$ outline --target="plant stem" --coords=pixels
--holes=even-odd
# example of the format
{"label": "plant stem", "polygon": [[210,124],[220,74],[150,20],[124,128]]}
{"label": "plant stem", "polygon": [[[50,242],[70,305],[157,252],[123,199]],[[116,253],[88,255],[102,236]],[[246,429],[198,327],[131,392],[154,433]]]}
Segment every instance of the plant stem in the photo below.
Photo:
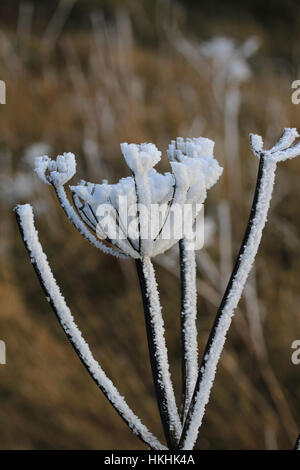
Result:
{"label": "plant stem", "polygon": [[181,324],[182,365],[182,404],[181,417],[184,422],[192,397],[197,378],[198,368],[198,355],[197,332],[196,322],[197,310],[196,264],[194,249],[188,250],[185,239],[180,239],[179,244],[181,283],[181,312],[180,316]]}
{"label": "plant stem", "polygon": [[54,189],[60,204],[67,217],[74,226],[84,238],[88,241],[95,247],[99,249],[105,253],[121,258],[128,258],[129,256],[120,251],[118,247],[115,249],[107,246],[99,240],[88,230],[83,222],[79,216],[70,203],[67,196],[63,186],[53,184]]}
{"label": "plant stem", "polygon": [[134,433],[138,437],[151,449],[165,449],[153,435],[147,429],[129,407],[124,399],[93,356],[88,345],[84,340],[62,295],[53,275],[38,238],[38,235],[34,225],[33,215],[31,206],[26,205],[24,206],[17,206],[15,210],[18,224],[23,241],[41,286],[59,322],[71,344],[89,374],[114,408],[119,415]]}
{"label": "plant stem", "polygon": [[206,405],[208,402],[215,375],[218,362],[224,346],[227,332],[230,326],[233,314],[241,296],[246,281],[251,268],[260,243],[263,228],[266,222],[275,178],[276,162],[266,157],[262,153],[260,157],[256,187],[248,223],[234,267],[215,319],[204,353],[196,385],[187,418],[185,422],[179,446],[182,449],[189,449],[193,448],[197,438],[199,428],[201,425]]}
{"label": "plant stem", "polygon": [[176,404],[169,368],[167,350],[164,335],[164,327],[154,271],[150,258],[146,257],[139,260],[135,260],[139,279],[143,303],[148,344],[149,353],[153,379],[156,395],[158,407],[165,436],[168,448],[173,450],[177,447],[181,431],[181,425]]}

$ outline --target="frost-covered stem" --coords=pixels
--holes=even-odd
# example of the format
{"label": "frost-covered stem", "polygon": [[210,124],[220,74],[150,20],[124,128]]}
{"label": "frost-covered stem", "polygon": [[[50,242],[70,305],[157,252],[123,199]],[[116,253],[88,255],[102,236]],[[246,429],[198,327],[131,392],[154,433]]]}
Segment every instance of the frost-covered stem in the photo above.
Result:
{"label": "frost-covered stem", "polygon": [[177,447],[181,432],[181,425],[176,404],[174,392],[169,367],[167,349],[164,334],[164,325],[153,265],[149,257],[145,257],[140,260],[136,260],[136,265],[141,289],[145,318],[148,344],[151,366],[157,401],[160,415],[167,443],[169,449],[173,449]]}
{"label": "frost-covered stem", "polygon": [[296,441],[295,445],[294,450],[300,450],[300,433]]}
{"label": "frost-covered stem", "polygon": [[185,239],[181,239],[179,243],[181,281],[181,332],[182,354],[182,421],[184,422],[193,395],[198,373],[198,355],[197,332],[196,320],[197,314],[197,298],[196,275],[196,269],[195,250],[187,248]]}
{"label": "frost-covered stem", "polygon": [[88,372],[109,401],[120,416],[135,434],[148,446],[152,449],[166,449],[151,433],[129,407],[126,402],[112,382],[106,375],[100,365],[94,358],[79,329],[78,328],[52,273],[46,256],[39,241],[38,234],[35,228],[32,207],[28,204],[15,207],[15,209],[18,225],[27,251],[38,278],[47,298],[65,333],[69,340]]}
{"label": "frost-covered stem", "polygon": [[180,448],[185,450],[194,448],[198,433],[209,398],[215,375],[218,362],[222,352],[228,330],[230,326],[234,311],[239,301],[246,281],[258,249],[262,235],[262,231],[265,225],[273,188],[275,176],[276,162],[268,156],[261,153],[256,187],[252,206],[248,223],[238,256],[231,276],[216,316],[215,321],[208,340],[203,357],[191,405],[184,427],[180,443]]}

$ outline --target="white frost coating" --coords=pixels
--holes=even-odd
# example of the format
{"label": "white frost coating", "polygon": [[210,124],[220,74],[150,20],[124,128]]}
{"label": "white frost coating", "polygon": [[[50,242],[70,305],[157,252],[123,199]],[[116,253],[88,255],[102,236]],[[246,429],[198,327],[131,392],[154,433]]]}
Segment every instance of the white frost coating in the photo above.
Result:
{"label": "white frost coating", "polygon": [[[174,162],[178,161],[185,165],[188,176],[187,181],[190,186],[186,198],[187,202],[196,204],[203,203],[206,197],[206,190],[210,188],[215,184],[222,173],[222,169],[213,157],[214,142],[209,139],[200,137],[201,138],[187,139],[179,138],[175,141],[171,141],[167,152],[171,161],[171,165],[177,165]],[[183,335],[184,341],[183,345],[185,361],[185,374],[186,386],[183,416],[185,418],[193,395],[198,373],[198,355],[197,332],[196,320],[197,316],[196,277],[196,272],[195,251],[186,249],[186,240],[183,238],[182,243],[183,254],[182,261],[184,271],[183,276],[184,276],[185,288],[183,294],[183,308],[181,315],[183,319],[184,329]],[[165,244],[166,250],[169,246]]]}
{"label": "white frost coating", "polygon": [[128,258],[125,254],[119,252],[105,245],[98,240],[91,234],[79,217],[73,208],[68,199],[63,186],[56,186],[55,189],[60,203],[67,216],[71,222],[80,233],[87,240],[95,247],[107,254],[110,254],[122,258]]}
{"label": "white frost coating", "polygon": [[285,128],[282,136],[279,140],[278,143],[269,150],[269,152],[273,153],[284,150],[291,146],[295,140],[295,139],[299,137],[299,134],[296,128]]}
{"label": "white frost coating", "polygon": [[[57,156],[56,161],[51,159],[47,156],[35,157],[35,171],[42,180],[49,185],[53,185],[59,198],[61,204],[66,214],[73,224],[86,239],[96,247],[107,254],[111,254],[118,257],[130,257],[137,258],[139,257],[138,253],[134,250],[126,240],[118,239],[115,243],[117,250],[112,249],[99,241],[88,231],[78,216],[69,202],[63,187],[63,185],[73,177],[76,172],[76,161],[73,153],[65,153],[62,155]],[[85,215],[82,218],[85,223],[91,228],[91,224],[86,220]],[[89,193],[85,190],[85,194],[89,195]],[[81,192],[85,189],[81,187]]]}
{"label": "white frost coating", "polygon": [[251,149],[254,154],[258,156],[261,151],[262,151],[263,147],[263,140],[261,136],[253,134],[250,134],[250,143]]}
{"label": "white frost coating", "polygon": [[[252,266],[260,243],[262,232],[266,222],[274,184],[277,159],[285,160],[293,152],[293,156],[300,155],[300,148],[297,144],[294,148],[283,151],[278,151],[274,158],[273,150],[264,151],[264,164],[256,208],[256,214],[252,222],[249,237],[244,249],[244,251],[240,258],[240,264],[237,272],[232,284],[232,287],[222,311],[209,352],[205,358],[205,364],[203,368],[201,381],[199,390],[196,396],[195,405],[190,420],[182,448],[185,450],[193,449],[209,398],[216,372],[217,365],[226,339],[226,335],[230,326],[234,311],[240,299],[243,289]],[[253,149],[256,156],[255,143],[261,142],[255,136]]]}
{"label": "white frost coating", "polygon": [[[192,213],[195,221],[197,214],[196,205],[204,202],[207,190],[216,182],[222,172],[221,168],[213,157],[214,142],[209,139],[200,137],[186,140],[179,138],[171,143],[167,152],[171,160],[172,173],[159,174],[154,168],[160,159],[162,153],[152,144],[121,144],[121,150],[133,176],[121,179],[117,184],[96,184],[81,182],[76,186],[70,188],[83,203],[83,218],[89,216],[89,205],[96,215],[103,204],[113,205],[119,216],[109,218],[113,234],[124,233],[123,227],[132,229],[132,233],[126,233],[127,238],[121,247],[119,240],[113,237],[109,237],[112,244],[116,246],[127,255],[134,258],[141,258],[145,256],[153,257],[164,252],[177,242],[182,235],[178,238],[177,234],[188,230],[182,222],[183,217],[174,219],[172,212],[181,207],[184,214],[184,205],[188,204],[193,208]],[[123,211],[119,201],[126,196],[128,211]],[[103,229],[99,221],[101,234]],[[159,206],[154,210],[153,205]]]}
{"label": "white frost coating", "polygon": [[269,150],[263,150],[263,141],[260,135],[250,134],[250,142],[251,148],[254,154],[259,157],[261,152],[264,152],[264,154],[274,161],[278,162],[293,158],[299,155],[300,149],[300,141],[292,147],[289,147],[293,144],[294,140],[300,136],[296,128],[285,128],[283,133],[281,137],[277,143]]}
{"label": "white frost coating", "polygon": [[[179,221],[172,221],[172,217],[173,207],[176,207],[176,205],[182,206],[186,202],[188,189],[189,189],[189,175],[187,167],[183,164],[179,162],[170,161],[170,162],[175,180],[175,190],[169,212],[164,224],[165,227],[171,227],[170,231],[175,237],[176,232],[175,228],[172,227],[172,223],[179,223]],[[164,237],[164,231],[162,231],[162,237],[159,241],[159,243],[154,243],[153,246],[152,256],[155,256],[168,250],[175,242],[179,241],[179,239]]]}
{"label": "white frost coating", "polygon": [[[179,138],[175,141],[171,141],[167,152],[171,161],[171,165],[177,165],[174,162],[178,161],[185,165],[188,176],[186,179],[189,185],[186,201],[193,204],[203,203],[206,197],[206,191],[212,187],[217,181],[222,173],[222,169],[213,157],[214,142],[206,138],[201,137],[199,138],[187,139]],[[183,319],[184,329],[183,334],[184,342],[183,347],[184,351],[185,383],[186,388],[183,415],[185,419],[192,398],[197,379],[198,371],[198,355],[197,332],[196,320],[197,316],[196,277],[196,273],[195,250],[186,250],[186,240],[182,239],[182,245],[183,255],[182,259],[185,288],[183,294],[183,308],[181,315]],[[168,246],[166,243],[165,247],[167,250]]]}
{"label": "white frost coating", "polygon": [[168,148],[167,153],[171,161],[179,159],[183,154],[190,158],[201,157],[205,155],[213,157],[214,141],[207,138],[202,137],[194,138],[187,138],[185,141],[182,137],[178,137],[176,140],[172,140]]}
{"label": "white frost coating", "polygon": [[[200,204],[203,204],[206,198],[207,192],[218,180],[223,170],[218,163],[213,157],[214,142],[209,139],[202,137],[184,140],[180,137],[175,141],[171,141],[167,152],[171,162],[170,162],[175,179],[175,192],[170,210],[169,216],[166,220],[166,226],[170,224],[172,213],[172,206],[187,204],[191,204],[193,208],[193,213],[195,217],[194,222],[197,216],[197,205],[199,210]],[[153,246],[153,256],[154,256],[169,249],[175,243],[169,240],[161,240],[159,245]]]}
{"label": "white frost coating", "polygon": [[34,220],[32,208],[28,203],[21,206],[17,206],[16,211],[20,218],[21,225],[24,235],[24,240],[30,254],[31,262],[36,264],[49,298],[54,305],[61,324],[66,333],[76,348],[82,360],[97,383],[107,396],[109,400],[128,424],[134,433],[140,435],[143,440],[155,449],[166,449],[141,422],[139,418],[134,414],[109,378],[108,378],[98,362],[94,358],[89,348],[76,324],[70,311],[52,273],[46,256],[39,241],[37,232],[34,225]]}
{"label": "white frost coating", "polygon": [[263,228],[266,222],[274,182],[276,163],[272,161],[267,160],[262,179],[262,184],[258,202],[256,218],[253,221],[252,227],[248,242],[241,260],[240,268],[233,282],[231,293],[224,308],[215,333],[212,346],[208,355],[204,369],[202,372],[202,379],[199,391],[197,395],[195,405],[183,447],[184,450],[193,448],[197,438],[199,428],[201,425],[207,403],[208,403],[211,390],[214,380],[217,366],[225,341],[228,330],[230,326],[233,315],[242,293],[247,278],[251,268],[260,243]]}
{"label": "white frost coating", "polygon": [[139,173],[146,173],[159,162],[161,157],[161,153],[154,144],[150,143],[144,143],[139,145],[135,144],[121,143],[121,150],[128,166],[134,174]]}
{"label": "white frost coating", "polygon": [[168,148],[167,153],[171,161],[180,161],[190,169],[189,175],[191,188],[194,186],[199,187],[199,175],[204,179],[205,189],[210,189],[218,180],[221,175],[223,170],[219,165],[217,161],[213,158],[214,142],[209,139],[201,137],[197,138],[189,138],[185,140],[180,137],[175,141],[171,141]]}
{"label": "white frost coating", "polygon": [[293,158],[299,155],[300,149],[300,143],[299,143],[294,146],[283,151],[271,152],[272,151],[269,152],[270,156],[274,161],[278,162]]}
{"label": "white frost coating", "polygon": [[[139,257],[126,241],[120,240],[116,247],[120,252],[109,247],[97,240],[87,229],[74,210],[72,206],[69,202],[64,189],[63,185],[73,177],[76,171],[76,162],[74,154],[70,153],[65,153],[62,155],[57,156],[56,161],[51,159],[47,156],[35,157],[35,171],[41,179],[49,185],[53,185],[60,202],[67,216],[73,224],[86,239],[94,246],[107,254],[111,254],[118,257]],[[83,217],[84,222],[91,228],[91,224]]]}
{"label": "white frost coating", "polygon": [[170,374],[167,349],[164,334],[164,324],[162,316],[158,290],[153,266],[149,257],[142,258],[143,271],[146,283],[146,293],[149,300],[151,320],[155,336],[154,341],[156,345],[158,358],[157,357],[158,370],[161,380],[161,384],[164,386],[170,425],[171,430],[174,430],[176,437],[179,441],[182,428],[176,404],[174,392]]}
{"label": "white frost coating", "polygon": [[186,363],[185,364],[186,368],[185,372],[186,376],[186,396],[183,417],[185,418],[192,398],[198,375],[198,353],[197,330],[196,324],[197,312],[197,299],[196,276],[196,265],[195,252],[194,250],[186,249],[186,240],[182,240],[182,262],[184,267],[185,289],[183,303],[183,309],[181,313],[184,318],[184,354]]}
{"label": "white frost coating", "polygon": [[[45,155],[35,159],[35,171],[44,182],[54,187],[66,214],[74,225],[86,239],[103,251],[118,256],[139,259],[145,256],[153,257],[164,252],[190,231],[199,211],[198,206],[204,202],[207,190],[217,181],[223,170],[213,156],[214,142],[206,138],[200,137],[186,140],[179,138],[171,143],[167,152],[171,160],[172,173],[159,174],[153,167],[160,161],[161,153],[154,144],[144,143],[139,145],[125,143],[121,144],[121,150],[133,176],[120,179],[117,184],[108,184],[106,180],[101,184],[97,184],[81,181],[75,186],[70,186],[78,215],[67,199],[63,186],[75,174],[76,168],[75,156],[70,153],[61,154],[54,161]],[[99,241],[90,233],[85,224],[98,236]],[[191,215],[189,225],[187,219],[187,204]],[[107,247],[100,240],[105,240],[111,244],[112,248]]]}
{"label": "white frost coating", "polygon": [[56,161],[51,159],[46,155],[39,157],[35,157],[35,171],[42,180],[46,183],[50,185],[51,184],[63,185],[73,177],[76,172],[76,162],[74,154],[70,152],[57,156]]}
{"label": "white frost coating", "polygon": [[[152,242],[149,231],[149,227],[147,215],[150,213],[151,207],[151,189],[149,179],[149,172],[159,161],[161,157],[161,153],[152,143],[145,143],[140,145],[123,143],[121,145],[121,149],[127,164],[133,173],[136,189],[137,201],[139,205],[137,215],[139,227],[139,251],[142,256],[150,253],[152,248]],[[144,208],[147,212],[145,214]]]}

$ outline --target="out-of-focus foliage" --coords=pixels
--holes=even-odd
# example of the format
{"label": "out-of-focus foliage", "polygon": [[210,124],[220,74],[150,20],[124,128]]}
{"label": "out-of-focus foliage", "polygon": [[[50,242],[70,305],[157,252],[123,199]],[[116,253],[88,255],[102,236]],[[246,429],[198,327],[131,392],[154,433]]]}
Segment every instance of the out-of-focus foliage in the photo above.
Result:
{"label": "out-of-focus foliage", "polygon": [[[63,21],[53,21],[53,15],[62,20],[64,13],[56,8],[58,2],[2,2],[0,9],[0,79],[5,80],[7,88],[7,104],[0,107],[0,297],[1,301],[0,338],[7,343],[7,365],[0,367],[0,400],[1,448],[68,449],[125,449],[142,448],[97,389],[64,337],[35,277],[24,251],[11,208],[18,202],[31,202],[34,207],[42,243],[72,311],[97,357],[136,411],[151,429],[161,436],[149,365],[142,309],[133,262],[116,260],[97,252],[85,242],[66,221],[49,188],[39,183],[32,170],[33,156],[73,151],[80,162],[77,177],[96,182],[108,177],[111,181],[128,174],[119,149],[119,142],[155,142],[159,148],[166,149],[171,138],[204,135],[216,141],[216,157],[225,169],[222,180],[210,193],[206,206],[207,246],[199,256],[199,344],[202,351],[245,226],[254,185],[257,163],[249,151],[248,132],[260,133],[271,144],[284,127],[300,127],[299,108],[291,103],[291,83],[297,76],[298,5],[294,2],[270,2],[275,7],[265,8],[266,25],[259,2],[249,2],[243,11],[238,6],[236,17],[220,6],[213,11],[207,1],[201,10],[197,2],[161,2],[77,1]],[[230,332],[198,443],[198,449],[236,449],[291,448],[300,429],[300,391],[299,368],[291,363],[291,343],[300,337],[299,301],[300,257],[300,224],[298,214],[300,162],[292,161],[280,169],[269,219],[253,275]],[[166,323],[171,366],[178,398],[180,394],[179,294],[178,268],[173,268],[176,252],[159,259],[157,266]],[[226,67],[218,69],[212,58],[204,57],[201,45],[215,36],[229,36],[235,39],[234,51],[250,36],[259,37],[260,49],[245,61],[251,72],[247,79],[237,82],[223,74]],[[162,170],[169,168],[166,157],[160,165]]]}

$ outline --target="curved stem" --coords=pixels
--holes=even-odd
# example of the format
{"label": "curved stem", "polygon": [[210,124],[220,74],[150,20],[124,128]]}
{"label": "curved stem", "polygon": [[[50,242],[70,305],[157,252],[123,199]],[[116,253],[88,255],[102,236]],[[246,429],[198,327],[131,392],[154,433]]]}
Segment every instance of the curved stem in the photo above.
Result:
{"label": "curved stem", "polygon": [[29,204],[15,207],[18,225],[27,251],[38,278],[47,298],[65,333],[69,340],[88,372],[111,404],[123,420],[138,437],[148,446],[153,449],[166,449],[160,443],[141,422],[127,404],[125,400],[111,381],[106,375],[100,365],[94,358],[89,348],[76,324],[70,311],[52,273],[45,254],[39,241],[37,232],[34,225],[34,220],[32,208]]}
{"label": "curved stem", "polygon": [[198,355],[197,332],[196,320],[197,314],[197,298],[196,275],[196,268],[195,251],[187,249],[186,243],[186,239],[181,239],[179,242],[181,285],[181,313],[180,317],[181,321],[182,364],[182,421],[185,420],[193,394],[197,379],[198,369]]}
{"label": "curved stem", "polygon": [[63,185],[57,185],[53,184],[56,194],[63,210],[68,218],[81,235],[95,247],[99,249],[105,253],[121,258],[128,258],[129,256],[112,248],[107,246],[100,241],[93,235],[92,235],[73,208],[68,199],[65,191]]}
{"label": "curved stem", "polygon": [[78,215],[89,228],[91,230],[95,233],[97,232],[97,228],[96,226],[87,215],[84,211],[84,206],[81,202],[79,198],[74,191],[73,193],[72,191],[71,195],[73,203]]}
{"label": "curved stem", "polygon": [[215,375],[218,362],[222,352],[228,330],[236,307],[240,299],[246,281],[251,268],[261,240],[262,232],[266,222],[275,178],[276,162],[268,157],[261,154],[260,158],[257,181],[253,202],[248,223],[232,274],[223,297],[212,328],[204,353],[192,401],[183,431],[179,446],[183,449],[191,449],[194,447],[198,433],[209,398]]}
{"label": "curved stem", "polygon": [[177,447],[181,432],[181,425],[176,404],[169,368],[168,357],[164,334],[164,325],[162,317],[159,296],[153,266],[149,257],[145,257],[140,260],[136,260],[136,264],[141,290],[145,317],[148,345],[151,365],[153,378],[158,406],[161,419],[167,443],[169,449],[173,449]]}

